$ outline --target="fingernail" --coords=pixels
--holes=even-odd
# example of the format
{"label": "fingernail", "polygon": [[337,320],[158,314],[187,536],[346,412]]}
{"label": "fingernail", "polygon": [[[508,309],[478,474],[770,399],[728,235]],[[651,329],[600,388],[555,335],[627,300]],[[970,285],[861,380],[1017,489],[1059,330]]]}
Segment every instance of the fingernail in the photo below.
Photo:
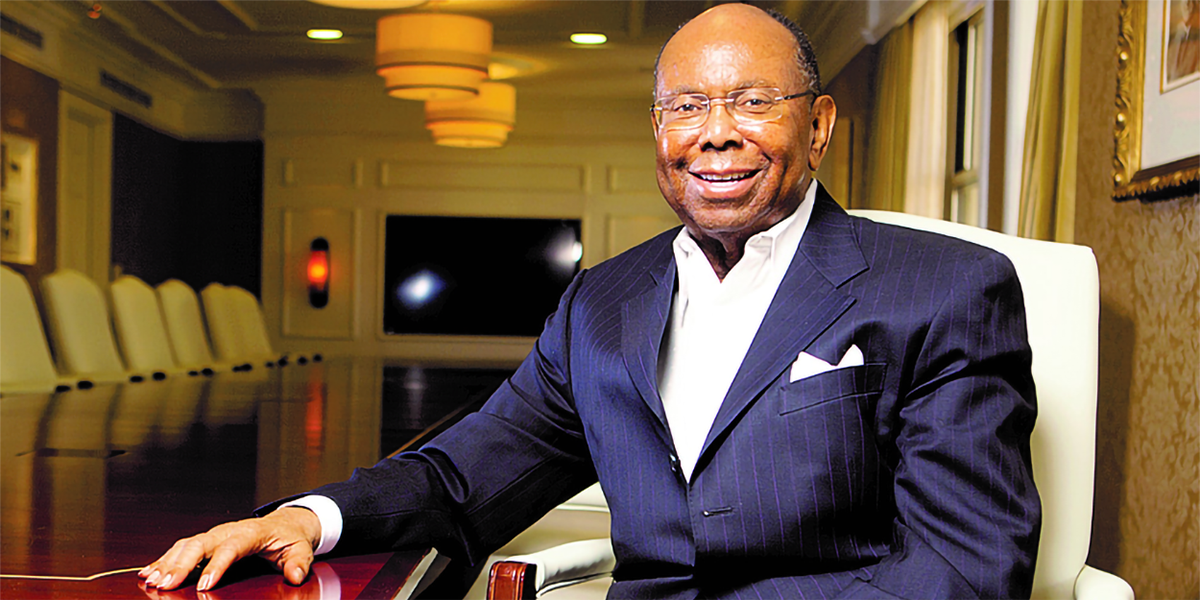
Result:
{"label": "fingernail", "polygon": [[169,587],[174,578],[174,574],[167,574],[164,578],[158,587],[164,588]]}
{"label": "fingernail", "polygon": [[148,576],[146,581],[147,585],[153,586],[157,584],[160,574],[156,568]]}
{"label": "fingernail", "polygon": [[305,577],[305,573],[304,569],[300,567],[296,567],[294,570],[294,579],[297,581],[303,581],[304,577]]}
{"label": "fingernail", "polygon": [[210,587],[210,582],[212,578],[212,574],[206,574],[201,577],[197,586],[197,589],[201,591],[207,591]]}

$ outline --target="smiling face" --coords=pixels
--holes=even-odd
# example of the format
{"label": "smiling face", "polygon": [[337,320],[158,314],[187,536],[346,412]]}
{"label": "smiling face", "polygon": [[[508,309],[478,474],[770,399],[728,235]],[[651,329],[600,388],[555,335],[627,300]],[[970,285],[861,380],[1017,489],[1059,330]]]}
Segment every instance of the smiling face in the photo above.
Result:
{"label": "smiling face", "polygon": [[[811,169],[819,166],[832,125],[834,107],[830,98],[822,96],[810,106],[810,95],[783,102],[783,115],[777,120],[751,125],[738,123],[723,106],[712,105],[705,124],[689,130],[655,130],[657,143],[657,179],[662,194],[703,248],[718,241],[726,252],[740,249],[751,235],[768,229],[792,213],[802,200]],[[749,5],[723,5],[702,14],[680,29],[662,51],[656,81],[655,97],[692,92],[723,99],[729,92],[750,87],[776,87],[785,95],[802,93],[809,88],[796,63],[797,44],[789,31],[764,12]]]}

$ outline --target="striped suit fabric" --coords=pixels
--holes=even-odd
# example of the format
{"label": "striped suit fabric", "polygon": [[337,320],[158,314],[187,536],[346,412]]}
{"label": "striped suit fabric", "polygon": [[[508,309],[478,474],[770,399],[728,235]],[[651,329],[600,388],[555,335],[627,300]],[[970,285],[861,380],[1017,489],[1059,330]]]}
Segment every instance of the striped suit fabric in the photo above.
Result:
{"label": "striped suit fabric", "polygon": [[[1040,504],[1032,481],[1029,442],[1036,411],[1021,291],[1011,264],[1000,254],[962,241],[850,217],[821,189],[799,249],[718,412],[690,481],[681,475],[656,383],[657,361],[676,283],[670,231],[576,277],[528,358],[482,409],[422,448],[357,471],[349,481],[313,490],[336,500],[344,515],[344,531],[336,553],[431,545],[450,555],[480,561],[543,514],[598,478],[612,511],[612,539],[618,563],[609,597],[684,598],[992,598],[1029,596],[1040,523]],[[862,349],[865,363],[790,382],[790,366],[802,350],[835,365],[852,344]]]}

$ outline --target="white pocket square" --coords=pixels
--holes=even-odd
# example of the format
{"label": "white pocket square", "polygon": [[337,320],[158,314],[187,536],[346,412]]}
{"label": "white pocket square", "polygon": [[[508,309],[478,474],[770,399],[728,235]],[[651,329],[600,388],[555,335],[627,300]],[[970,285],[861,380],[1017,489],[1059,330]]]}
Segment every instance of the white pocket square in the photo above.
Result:
{"label": "white pocket square", "polygon": [[852,345],[846,352],[838,364],[834,365],[806,352],[800,352],[797,359],[792,365],[789,382],[793,382],[835,369],[864,365],[864,358],[862,352],[856,345]]}

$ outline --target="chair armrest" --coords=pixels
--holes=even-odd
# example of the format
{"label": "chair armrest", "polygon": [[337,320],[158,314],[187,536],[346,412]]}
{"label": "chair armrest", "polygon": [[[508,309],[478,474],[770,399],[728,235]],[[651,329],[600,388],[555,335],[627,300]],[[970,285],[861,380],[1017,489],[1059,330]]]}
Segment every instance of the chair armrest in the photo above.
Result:
{"label": "chair armrest", "polygon": [[538,592],[580,583],[611,574],[617,562],[608,538],[572,542],[527,555],[514,556],[494,564],[489,575],[488,590],[488,600],[521,600],[535,597]]}
{"label": "chair armrest", "polygon": [[487,600],[531,600],[536,597],[535,582],[537,566],[527,563],[508,561],[500,561],[493,564],[489,573],[487,588]]}
{"label": "chair armrest", "polygon": [[1119,576],[1084,565],[1075,582],[1074,591],[1074,599],[1079,600],[1135,600],[1134,591],[1130,585]]}

